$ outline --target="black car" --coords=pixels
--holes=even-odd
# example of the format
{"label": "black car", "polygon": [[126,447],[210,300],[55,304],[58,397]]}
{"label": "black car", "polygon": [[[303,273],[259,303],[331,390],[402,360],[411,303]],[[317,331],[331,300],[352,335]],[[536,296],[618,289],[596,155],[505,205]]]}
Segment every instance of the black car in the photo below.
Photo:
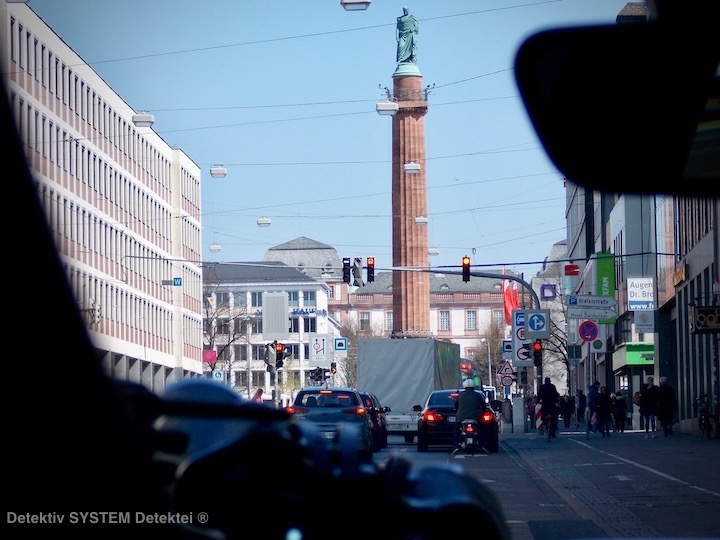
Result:
{"label": "black car", "polygon": [[332,441],[337,437],[339,429],[338,424],[353,424],[359,428],[360,450],[370,455],[374,452],[373,433],[373,422],[363,399],[355,388],[315,386],[301,389],[296,396],[292,405],[288,406],[285,410],[301,421],[314,422],[324,438]]}
{"label": "black car", "polygon": [[[452,389],[434,391],[428,396],[418,421],[418,433],[417,448],[418,452],[427,452],[430,446],[454,446],[454,435],[456,416],[455,417],[457,400],[460,390]],[[491,453],[498,453],[499,445],[498,439],[499,435],[498,424],[494,412],[488,407],[482,416],[481,429],[487,429],[487,451]],[[480,390],[474,390],[477,392],[485,396]]]}
{"label": "black car", "polygon": [[362,398],[365,406],[373,423],[373,444],[375,453],[388,446],[388,438],[387,423],[385,413],[390,412],[390,407],[382,406],[376,395],[368,392],[359,392]]}

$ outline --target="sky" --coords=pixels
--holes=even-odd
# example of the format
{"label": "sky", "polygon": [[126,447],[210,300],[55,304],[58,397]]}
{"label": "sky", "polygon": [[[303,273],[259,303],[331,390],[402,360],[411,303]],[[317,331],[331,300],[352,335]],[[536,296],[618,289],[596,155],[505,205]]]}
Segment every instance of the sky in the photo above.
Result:
{"label": "sky", "polygon": [[[557,27],[612,24],[627,0],[417,0],[413,1],[373,0],[367,11],[345,11],[338,0],[30,0],[28,5],[134,109],[154,114],[154,129],[169,145],[181,148],[202,170],[202,210],[203,260],[222,262],[262,261],[267,249],[303,236],[334,247],[340,257],[375,257],[376,272],[392,266],[391,184],[391,117],[378,115],[374,107],[392,88],[396,59],[395,26],[405,7],[419,21],[418,64],[428,96],[425,130],[429,245],[439,252],[429,258],[431,267],[460,267],[463,255],[469,255],[474,269],[505,266],[529,279],[540,270],[553,245],[566,239],[564,177],[546,156],[524,109],[513,72],[515,55],[523,40],[538,31]],[[218,163],[229,170],[224,179],[211,178],[209,169]],[[258,227],[257,217],[270,217],[270,227]],[[210,244],[221,246],[211,253]]]}

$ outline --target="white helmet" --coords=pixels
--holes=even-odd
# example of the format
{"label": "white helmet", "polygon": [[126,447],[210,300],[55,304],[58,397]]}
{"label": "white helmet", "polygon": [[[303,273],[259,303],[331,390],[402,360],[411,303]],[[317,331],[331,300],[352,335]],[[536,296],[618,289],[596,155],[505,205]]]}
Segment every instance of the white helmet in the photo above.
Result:
{"label": "white helmet", "polygon": [[463,382],[463,388],[475,388],[475,384],[473,379],[469,378]]}

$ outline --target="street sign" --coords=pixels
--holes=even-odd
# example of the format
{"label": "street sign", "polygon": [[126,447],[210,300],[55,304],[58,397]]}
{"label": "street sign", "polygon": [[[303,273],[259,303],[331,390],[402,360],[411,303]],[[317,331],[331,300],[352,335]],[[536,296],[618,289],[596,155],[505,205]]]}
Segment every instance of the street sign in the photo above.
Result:
{"label": "street sign", "polygon": [[567,306],[582,307],[609,308],[616,308],[617,304],[617,300],[611,297],[595,296],[591,296],[569,295],[567,299]]}
{"label": "street sign", "polygon": [[329,334],[321,334],[311,333],[309,337],[309,364],[322,367],[329,367],[330,358],[333,352],[329,350],[331,342]]}
{"label": "street sign", "polygon": [[509,387],[513,384],[514,380],[512,376],[510,375],[503,375],[501,378],[501,385],[504,387]]}
{"label": "street sign", "polygon": [[334,350],[337,356],[345,358],[347,355],[347,338],[342,337],[340,338],[334,338]]}
{"label": "street sign", "polygon": [[590,342],[595,340],[598,336],[599,331],[598,324],[591,320],[587,320],[580,324],[578,329],[578,333],[581,339],[586,342]]}
{"label": "street sign", "polygon": [[514,367],[531,367],[534,365],[532,360],[529,357],[527,349],[523,348],[523,344],[529,344],[530,340],[527,339],[526,332],[526,310],[513,310],[512,315],[512,327],[513,349],[514,353],[513,358],[513,363]]}
{"label": "street sign", "polygon": [[503,375],[508,374],[513,375],[514,371],[512,363],[508,360],[506,360],[498,371],[499,374]]}
{"label": "street sign", "polygon": [[525,328],[525,339],[550,339],[550,311],[546,309],[543,310],[527,310],[525,313],[525,319],[526,323]]}
{"label": "street sign", "polygon": [[502,358],[505,359],[511,359],[513,355],[513,349],[512,340],[503,340],[502,345]]}
{"label": "street sign", "polygon": [[567,318],[572,319],[589,319],[598,320],[613,319],[617,318],[617,314],[616,310],[609,308],[578,307],[568,307],[567,312]]}

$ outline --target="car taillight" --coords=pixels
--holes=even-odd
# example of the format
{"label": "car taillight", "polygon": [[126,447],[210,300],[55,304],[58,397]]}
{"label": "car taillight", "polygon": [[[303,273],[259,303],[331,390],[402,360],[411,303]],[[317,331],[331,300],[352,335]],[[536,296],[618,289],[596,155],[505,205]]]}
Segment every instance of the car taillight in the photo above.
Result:
{"label": "car taillight", "polygon": [[425,420],[429,422],[438,422],[443,420],[443,416],[441,414],[434,412],[426,412],[423,416],[424,420]]}
{"label": "car taillight", "polygon": [[495,418],[494,413],[491,411],[484,411],[482,415],[482,421],[486,423],[488,423],[494,420]]}
{"label": "car taillight", "polygon": [[367,410],[364,407],[360,406],[358,407],[354,407],[343,409],[342,408],[342,413],[347,414],[356,414],[361,416],[365,416],[367,414]]}
{"label": "car taillight", "polygon": [[463,426],[464,431],[467,433],[471,433],[475,431],[475,426],[472,424],[467,424]]}
{"label": "car taillight", "polygon": [[294,406],[290,406],[285,409],[288,414],[304,414],[310,411],[309,410],[309,409]]}

